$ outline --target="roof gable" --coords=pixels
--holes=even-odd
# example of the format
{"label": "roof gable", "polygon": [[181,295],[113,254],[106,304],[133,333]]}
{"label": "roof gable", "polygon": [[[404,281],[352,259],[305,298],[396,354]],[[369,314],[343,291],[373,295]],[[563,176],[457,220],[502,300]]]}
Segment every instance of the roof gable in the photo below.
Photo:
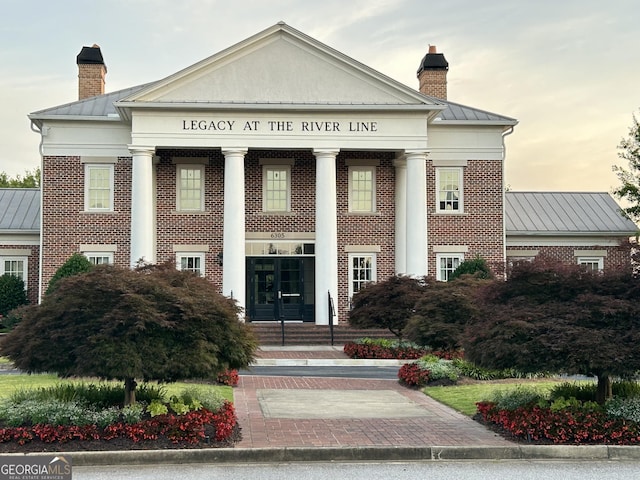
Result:
{"label": "roof gable", "polygon": [[186,103],[279,104],[374,105],[421,105],[442,108],[443,102],[420,93],[399,83],[307,36],[283,23],[278,24],[254,36],[152,85],[124,99],[123,102]]}

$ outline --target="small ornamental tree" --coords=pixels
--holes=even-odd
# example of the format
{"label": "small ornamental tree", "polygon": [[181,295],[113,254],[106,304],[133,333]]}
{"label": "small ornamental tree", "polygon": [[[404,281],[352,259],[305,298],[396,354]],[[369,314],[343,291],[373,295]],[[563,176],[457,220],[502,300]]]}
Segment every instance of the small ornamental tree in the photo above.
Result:
{"label": "small ornamental tree", "polygon": [[476,303],[474,297],[476,292],[488,282],[470,275],[465,276],[446,282],[432,282],[426,286],[422,295],[415,307],[415,313],[410,319],[404,331],[406,338],[415,343],[436,349],[449,350],[457,350],[461,348],[464,328],[477,313]]}
{"label": "small ornamental tree", "polygon": [[381,282],[367,284],[352,297],[352,308],[349,314],[349,322],[351,326],[364,329],[383,328],[389,329],[396,336],[401,339],[403,335],[403,331],[410,317],[414,314],[416,302],[421,298],[426,284],[426,278],[418,279],[406,276],[393,276]]}
{"label": "small ornamental tree", "polygon": [[16,276],[9,274],[0,275],[0,316],[5,316],[12,310],[20,306],[28,303],[28,299],[26,294],[24,281]]}
{"label": "small ornamental tree", "polygon": [[515,265],[507,281],[495,281],[485,288],[480,312],[466,330],[463,342],[466,358],[482,367],[498,369],[514,367],[526,372],[551,371],[573,374],[593,375],[597,377],[597,402],[604,403],[611,395],[611,376],[630,377],[640,371],[640,279],[633,276],[630,267],[601,273],[589,271],[577,265],[564,265],[541,260],[533,262],[520,262]]}
{"label": "small ornamental tree", "polygon": [[125,381],[125,404],[135,403],[136,380],[168,382],[199,378],[215,380],[224,370],[246,368],[254,358],[257,343],[250,329],[238,319],[239,309],[235,301],[219,294],[210,282],[189,272],[177,271],[172,263],[133,270],[111,266],[96,266],[88,272],[61,279],[54,290],[44,298],[40,305],[27,307],[22,313],[22,321],[0,344],[0,354],[9,357],[19,369],[28,372],[56,372],[60,377],[87,376]]}
{"label": "small ornamental tree", "polygon": [[74,253],[55,273],[49,282],[46,293],[49,294],[56,288],[56,285],[60,279],[69,277],[81,273],[87,272],[92,269],[93,266],[86,256],[80,253]]}

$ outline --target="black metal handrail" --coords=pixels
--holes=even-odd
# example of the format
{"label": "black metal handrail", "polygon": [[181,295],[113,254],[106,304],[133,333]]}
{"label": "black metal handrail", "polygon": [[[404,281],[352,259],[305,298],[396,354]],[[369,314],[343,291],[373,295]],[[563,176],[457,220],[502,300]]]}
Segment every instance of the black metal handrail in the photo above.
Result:
{"label": "black metal handrail", "polygon": [[336,315],[333,299],[331,295],[330,291],[328,291],[328,322],[329,326],[331,346],[335,345],[334,344],[334,328],[333,319]]}

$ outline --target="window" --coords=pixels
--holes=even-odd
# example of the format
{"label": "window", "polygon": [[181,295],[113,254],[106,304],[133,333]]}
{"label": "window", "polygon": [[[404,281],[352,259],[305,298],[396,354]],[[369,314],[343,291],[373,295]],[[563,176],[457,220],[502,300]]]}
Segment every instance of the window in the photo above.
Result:
{"label": "window", "polygon": [[91,164],[85,164],[85,211],[109,212],[113,210],[114,171],[113,165]]}
{"label": "window", "polygon": [[182,165],[177,167],[177,194],[176,209],[179,211],[204,211],[204,165]]}
{"label": "window", "polygon": [[438,168],[436,171],[437,206],[436,210],[439,212],[444,212],[459,213],[463,211],[462,186],[462,168]]}
{"label": "window", "polygon": [[375,202],[375,166],[349,166],[349,211],[364,213],[375,212],[376,207]]}
{"label": "window", "polygon": [[577,263],[585,267],[589,270],[596,271],[603,271],[603,257],[578,257]]}
{"label": "window", "polygon": [[194,273],[199,276],[204,276],[204,253],[176,253],[177,261],[177,268],[182,271],[189,271]]}
{"label": "window", "polygon": [[448,281],[451,275],[458,267],[464,260],[464,254],[437,254],[436,259],[437,264],[436,279],[439,281]]}
{"label": "window", "polygon": [[27,264],[28,266],[27,258],[19,257],[3,257],[0,264],[0,275],[8,274],[13,275],[21,279],[25,284],[25,289],[27,285]]}
{"label": "window", "polygon": [[263,168],[263,211],[268,212],[286,212],[290,211],[290,166],[269,166],[265,165]]}
{"label": "window", "polygon": [[111,265],[113,264],[113,253],[109,252],[82,252],[87,258],[91,264],[96,265],[106,264]]}
{"label": "window", "polygon": [[374,254],[362,254],[349,254],[349,299],[356,293],[367,283],[376,281],[376,258]]}

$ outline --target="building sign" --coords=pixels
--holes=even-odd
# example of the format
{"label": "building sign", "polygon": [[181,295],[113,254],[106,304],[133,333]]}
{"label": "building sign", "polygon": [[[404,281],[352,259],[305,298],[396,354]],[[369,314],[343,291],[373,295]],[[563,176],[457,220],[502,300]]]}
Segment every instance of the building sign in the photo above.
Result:
{"label": "building sign", "polygon": [[0,480],[72,480],[72,465],[70,456],[55,456],[51,455],[47,456],[0,456]]}
{"label": "building sign", "polygon": [[360,133],[377,133],[379,125],[378,121],[335,121],[287,120],[254,120],[216,119],[189,118],[181,120],[181,130],[186,132],[227,133],[240,133],[244,132],[259,133],[342,133],[349,133],[353,134]]}

